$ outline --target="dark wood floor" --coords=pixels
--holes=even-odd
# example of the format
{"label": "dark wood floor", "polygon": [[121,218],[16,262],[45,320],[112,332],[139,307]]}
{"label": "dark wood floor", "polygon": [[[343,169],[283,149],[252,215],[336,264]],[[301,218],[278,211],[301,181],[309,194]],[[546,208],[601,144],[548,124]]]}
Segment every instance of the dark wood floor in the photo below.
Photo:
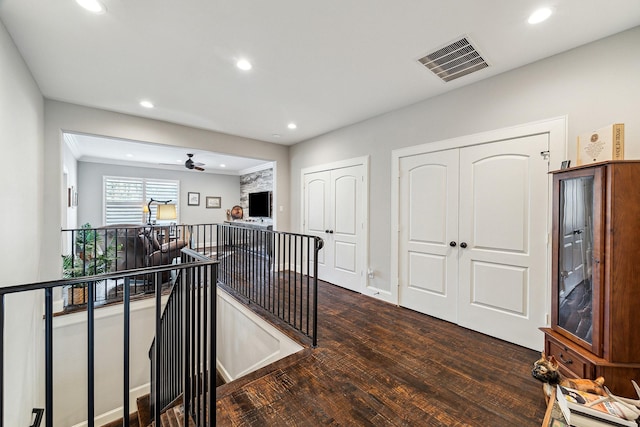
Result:
{"label": "dark wood floor", "polygon": [[315,349],[306,349],[250,375],[217,388],[216,425],[223,426],[483,426],[540,426],[544,416],[545,406],[541,384],[530,375],[532,363],[540,357],[537,352],[511,344],[402,308],[360,295],[322,282],[319,287],[319,346]]}

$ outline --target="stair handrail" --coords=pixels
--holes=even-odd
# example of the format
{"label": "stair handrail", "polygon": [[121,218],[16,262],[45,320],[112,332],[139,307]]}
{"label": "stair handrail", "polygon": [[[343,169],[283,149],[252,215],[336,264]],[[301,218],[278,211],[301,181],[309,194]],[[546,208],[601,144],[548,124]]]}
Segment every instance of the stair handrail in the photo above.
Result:
{"label": "stair handrail", "polygon": [[217,224],[216,259],[220,261],[218,282],[218,286],[245,303],[258,307],[269,318],[276,318],[278,324],[283,323],[305,337],[311,339],[311,347],[317,347],[318,337],[318,314],[317,310],[318,288],[318,263],[319,253],[324,245],[323,239],[318,236],[272,230],[254,226],[255,223],[234,222],[227,224]]}
{"label": "stair handrail", "polygon": [[[201,261],[120,271],[70,279],[61,279],[0,287],[0,427],[3,425],[5,389],[5,360],[6,296],[12,294],[33,291],[44,291],[44,332],[45,350],[44,355],[45,379],[45,398],[44,413],[45,425],[53,426],[53,311],[53,289],[60,287],[82,283],[93,283],[107,279],[124,279],[124,330],[125,350],[123,356],[124,362],[123,407],[125,413],[129,414],[129,366],[128,362],[129,356],[128,348],[130,321],[130,295],[128,291],[130,281],[132,277],[149,274],[155,282],[157,319],[160,313],[162,290],[160,285],[162,274],[173,270],[184,271],[192,271],[196,269],[203,269],[215,270],[217,262],[211,260],[207,262]],[[95,310],[94,304],[90,303],[87,306],[87,327],[88,331],[87,348],[87,427],[93,427],[95,422],[95,390],[94,342],[95,332],[94,328]],[[89,301],[93,301],[94,286],[88,286]],[[129,418],[124,416],[123,425],[129,427]],[[215,273],[209,272],[210,276],[215,277]]]}
{"label": "stair handrail", "polygon": [[[180,275],[174,283],[164,309],[156,318],[158,335],[154,338],[149,351],[152,383],[150,401],[150,413],[153,421],[159,419],[161,413],[173,404],[181,395],[183,400],[183,425],[188,425],[188,416],[192,417],[196,426],[205,426],[207,419],[213,419],[215,404],[214,400],[215,380],[214,373],[216,361],[215,335],[216,329],[216,296],[217,262],[206,256],[187,247],[181,250],[181,261],[207,265],[214,263],[216,268],[208,273],[204,270],[196,268],[186,275]],[[162,377],[164,381],[158,381]]]}

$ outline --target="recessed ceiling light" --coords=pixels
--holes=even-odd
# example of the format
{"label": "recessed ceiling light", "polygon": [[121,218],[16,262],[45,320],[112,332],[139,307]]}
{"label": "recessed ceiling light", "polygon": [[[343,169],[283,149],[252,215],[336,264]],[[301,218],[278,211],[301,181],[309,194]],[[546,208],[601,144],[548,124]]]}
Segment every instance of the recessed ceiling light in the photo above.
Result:
{"label": "recessed ceiling light", "polygon": [[221,169],[222,168],[225,168],[227,166],[224,164],[220,164]]}
{"label": "recessed ceiling light", "polygon": [[292,129],[292,130],[297,128],[297,125],[294,123],[290,123],[286,126],[290,129]]}
{"label": "recessed ceiling light", "polygon": [[154,104],[151,101],[145,100],[141,101],[140,100],[140,105],[145,108],[154,108]]}
{"label": "recessed ceiling light", "polygon": [[529,24],[536,24],[540,23],[544,21],[550,17],[553,11],[549,8],[542,8],[537,10],[529,16],[528,21]]}
{"label": "recessed ceiling light", "polygon": [[77,3],[86,10],[95,14],[102,14],[106,12],[106,8],[100,1],[96,0],[76,0]]}
{"label": "recessed ceiling light", "polygon": [[131,158],[134,157],[134,155],[130,153],[126,154],[126,158],[127,157]]}
{"label": "recessed ceiling light", "polygon": [[279,134],[272,134],[272,137],[275,138],[280,138],[281,135]]}
{"label": "recessed ceiling light", "polygon": [[237,61],[236,66],[240,69],[246,71],[250,70],[252,69],[252,65],[248,60],[244,59],[241,59]]}

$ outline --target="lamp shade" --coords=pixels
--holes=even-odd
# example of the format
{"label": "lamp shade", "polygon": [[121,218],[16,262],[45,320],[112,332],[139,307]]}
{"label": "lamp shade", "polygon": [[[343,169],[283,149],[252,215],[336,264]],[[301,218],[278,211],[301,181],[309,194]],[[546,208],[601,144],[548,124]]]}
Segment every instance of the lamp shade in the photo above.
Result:
{"label": "lamp shade", "polygon": [[156,208],[157,208],[156,217],[157,220],[173,220],[177,218],[177,213],[175,204],[158,204]]}

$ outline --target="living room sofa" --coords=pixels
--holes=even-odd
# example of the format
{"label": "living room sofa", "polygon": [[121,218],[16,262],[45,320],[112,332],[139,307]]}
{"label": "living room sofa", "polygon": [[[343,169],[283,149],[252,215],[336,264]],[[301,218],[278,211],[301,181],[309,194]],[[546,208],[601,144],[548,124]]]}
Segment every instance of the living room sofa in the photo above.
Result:
{"label": "living room sofa", "polygon": [[97,232],[103,234],[106,247],[113,244],[117,247],[117,260],[112,267],[112,271],[117,271],[171,264],[175,258],[179,258],[181,249],[187,245],[187,241],[170,236],[170,228],[166,226],[146,226],[138,224],[117,224],[98,228]]}

